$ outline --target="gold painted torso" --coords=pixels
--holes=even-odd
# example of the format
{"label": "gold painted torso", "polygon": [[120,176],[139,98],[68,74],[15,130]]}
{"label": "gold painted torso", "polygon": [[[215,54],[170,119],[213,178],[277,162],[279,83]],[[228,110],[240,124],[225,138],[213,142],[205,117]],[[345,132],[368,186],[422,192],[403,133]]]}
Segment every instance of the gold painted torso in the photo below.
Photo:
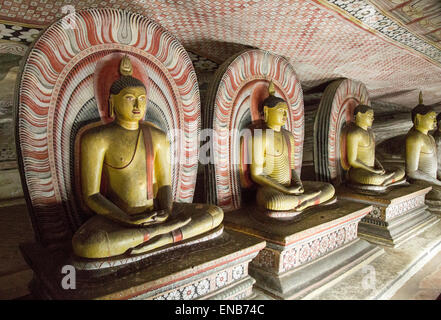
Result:
{"label": "gold painted torso", "polygon": [[418,169],[428,174],[434,178],[438,177],[437,176],[437,158],[436,145],[435,140],[432,135],[428,134],[426,135],[419,132],[416,132],[423,143],[420,150],[420,154],[418,166]]}
{"label": "gold painted torso", "polygon": [[274,131],[274,142],[272,139],[268,138],[270,135],[265,134],[265,147],[264,174],[270,177],[279,183],[285,186],[289,186],[291,182],[290,179],[290,167],[288,149],[285,139],[282,133]]}
{"label": "gold painted torso", "polygon": [[357,147],[357,156],[358,160],[371,167],[374,167],[375,163],[375,142],[373,134],[371,130],[369,128],[367,131],[360,129],[359,130],[358,134],[360,134],[361,138]]}
{"label": "gold painted torso", "polygon": [[[111,141],[106,151],[104,160],[103,171],[108,184],[107,188],[109,201],[110,200],[126,212],[130,214],[143,212],[147,209],[153,209],[153,199],[147,200],[146,156],[146,151],[143,138],[143,134],[137,130],[125,130],[115,125],[114,130],[109,130],[106,134],[107,138]],[[153,178],[155,176],[153,171]]]}

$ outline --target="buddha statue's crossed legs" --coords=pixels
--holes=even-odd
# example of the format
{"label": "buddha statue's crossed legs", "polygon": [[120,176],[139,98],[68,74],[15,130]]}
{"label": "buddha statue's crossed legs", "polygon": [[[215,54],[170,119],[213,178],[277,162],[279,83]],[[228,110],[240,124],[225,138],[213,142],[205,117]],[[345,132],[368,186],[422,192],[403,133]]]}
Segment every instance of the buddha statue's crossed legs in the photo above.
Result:
{"label": "buddha statue's crossed legs", "polygon": [[349,179],[353,182],[365,185],[375,185],[380,186],[385,185],[389,185],[404,178],[405,174],[404,169],[400,168],[396,168],[394,172],[387,172],[384,174],[380,174],[369,172],[364,169],[351,167],[348,172]]}
{"label": "buddha statue's crossed legs", "polygon": [[172,216],[167,221],[145,227],[133,226],[123,226],[121,223],[113,221],[100,215],[96,215],[88,220],[76,233],[73,240],[73,248],[75,253],[80,256],[91,258],[101,258],[114,256],[126,253],[129,249],[130,254],[137,254],[153,250],[159,247],[191,238],[200,234],[205,230],[211,230],[219,226],[223,218],[223,210],[213,205],[174,203]]}
{"label": "buddha statue's crossed legs", "polygon": [[265,187],[260,187],[257,192],[256,198],[259,206],[272,211],[301,211],[312,206],[321,204],[333,198],[335,191],[334,187],[330,184],[316,181],[304,181],[303,183],[304,193],[296,195],[286,194],[273,188]]}

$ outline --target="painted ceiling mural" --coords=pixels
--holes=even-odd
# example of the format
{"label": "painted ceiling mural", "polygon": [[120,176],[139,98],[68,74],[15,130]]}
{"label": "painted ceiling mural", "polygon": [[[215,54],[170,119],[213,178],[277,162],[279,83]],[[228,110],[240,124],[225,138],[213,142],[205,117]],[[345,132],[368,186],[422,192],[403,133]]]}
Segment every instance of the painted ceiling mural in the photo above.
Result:
{"label": "painted ceiling mural", "polygon": [[441,48],[441,5],[439,0],[371,0],[371,2],[379,8],[387,15],[397,19],[399,21],[411,31],[427,40],[439,48]]}
{"label": "painted ceiling mural", "polygon": [[0,53],[22,56],[28,46],[44,27],[70,12],[90,7],[108,7],[119,8],[141,13],[157,21],[175,35],[187,49],[212,62],[205,65],[210,68],[246,47],[256,47],[290,58],[305,89],[309,88],[339,77],[351,78],[365,83],[373,100],[403,105],[409,108],[415,105],[419,90],[423,90],[425,104],[441,104],[441,1],[437,0],[293,0],[184,0],[180,1],[160,0],[79,0],[3,0],[0,4]]}

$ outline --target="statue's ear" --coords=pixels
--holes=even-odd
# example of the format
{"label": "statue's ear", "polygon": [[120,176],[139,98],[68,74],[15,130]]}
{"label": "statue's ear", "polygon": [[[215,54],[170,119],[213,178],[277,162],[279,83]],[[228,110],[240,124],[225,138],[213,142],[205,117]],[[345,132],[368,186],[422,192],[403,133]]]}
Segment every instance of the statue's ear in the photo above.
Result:
{"label": "statue's ear", "polygon": [[354,115],[354,122],[357,123],[357,121],[361,120],[360,119],[359,115],[360,113],[359,111],[358,113]]}
{"label": "statue's ear", "polygon": [[114,95],[112,94],[110,94],[109,103],[109,107],[108,114],[110,118],[113,118],[114,116]]}
{"label": "statue's ear", "polygon": [[418,126],[421,120],[421,116],[420,114],[416,114],[414,120],[415,127],[416,126]]}

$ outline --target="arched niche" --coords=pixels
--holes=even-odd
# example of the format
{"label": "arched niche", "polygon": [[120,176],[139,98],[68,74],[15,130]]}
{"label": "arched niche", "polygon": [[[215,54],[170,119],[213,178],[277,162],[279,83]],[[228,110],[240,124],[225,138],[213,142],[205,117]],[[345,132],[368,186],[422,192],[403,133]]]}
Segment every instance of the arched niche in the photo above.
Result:
{"label": "arched niche", "polygon": [[75,198],[75,183],[74,166],[76,133],[85,125],[97,121],[106,122],[106,96],[95,97],[96,88],[103,83],[94,80],[98,64],[111,55],[127,55],[136,61],[137,73],[149,75],[149,99],[146,120],[153,122],[170,136],[173,192],[174,200],[180,202],[192,202],[198,165],[198,135],[200,128],[200,96],[195,72],[189,56],[177,39],[157,23],[139,14],[113,9],[87,9],[76,13],[69,19],[75,24],[67,24],[62,19],[49,26],[34,43],[26,58],[19,79],[15,106],[17,151],[23,186],[37,240],[45,245],[55,244],[69,239],[86,218]]}
{"label": "arched niche", "polygon": [[284,58],[262,50],[247,50],[236,55],[225,62],[218,70],[209,91],[206,111],[204,117],[204,128],[214,130],[210,140],[211,156],[211,163],[206,165],[207,201],[221,207],[227,212],[241,207],[241,184],[239,171],[240,153],[240,141],[241,133],[253,123],[261,120],[261,112],[259,104],[268,94],[268,87],[271,80],[275,86],[275,95],[283,98],[289,105],[289,115],[285,128],[293,133],[295,140],[295,167],[299,177],[301,169],[304,134],[304,114],[303,95],[300,83],[291,64]]}
{"label": "arched niche", "polygon": [[353,111],[357,105],[361,104],[370,105],[370,102],[367,89],[363,83],[348,79],[341,79],[331,82],[326,88],[322,97],[315,117],[314,128],[314,144],[313,153],[315,174],[317,179],[321,181],[330,182],[336,185],[341,184],[344,179],[344,172],[348,167],[346,157],[346,149],[344,135],[344,129],[347,124],[353,121]]}

